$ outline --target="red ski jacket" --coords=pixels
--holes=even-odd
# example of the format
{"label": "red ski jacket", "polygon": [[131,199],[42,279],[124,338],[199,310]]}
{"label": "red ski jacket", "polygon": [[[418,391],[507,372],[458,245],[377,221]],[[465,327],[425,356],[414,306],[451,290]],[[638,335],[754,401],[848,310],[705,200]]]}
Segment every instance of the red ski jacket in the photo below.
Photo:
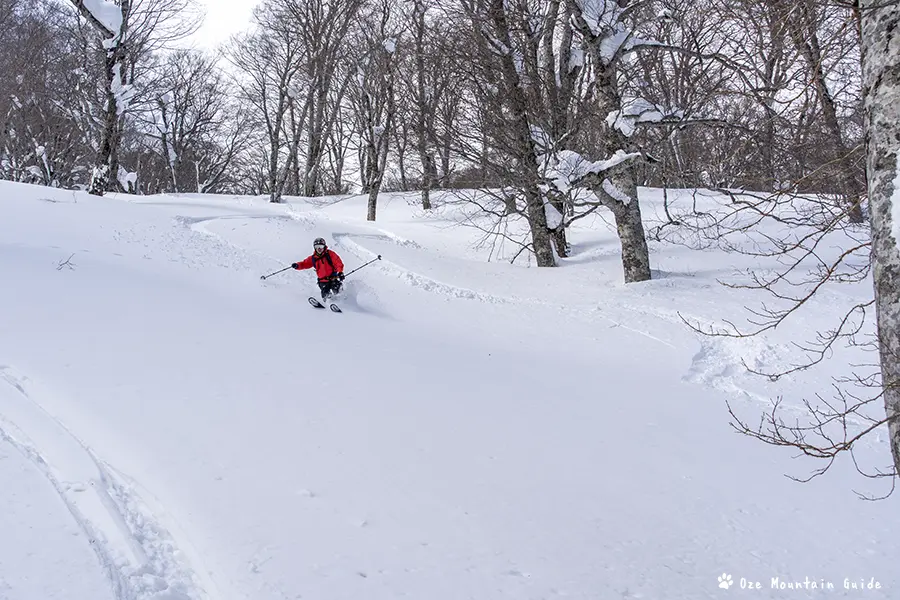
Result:
{"label": "red ski jacket", "polygon": [[338,254],[327,248],[321,256],[314,254],[297,263],[296,270],[303,270],[313,268],[315,269],[317,276],[320,281],[327,279],[336,273],[343,272],[344,266],[342,261]]}

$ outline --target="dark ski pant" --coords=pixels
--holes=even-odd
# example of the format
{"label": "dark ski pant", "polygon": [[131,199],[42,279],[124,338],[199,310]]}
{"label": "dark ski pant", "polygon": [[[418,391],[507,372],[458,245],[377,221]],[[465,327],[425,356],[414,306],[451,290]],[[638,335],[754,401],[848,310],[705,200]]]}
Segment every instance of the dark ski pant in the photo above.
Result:
{"label": "dark ski pant", "polygon": [[323,301],[328,299],[329,296],[334,296],[340,293],[342,286],[342,282],[337,279],[327,279],[318,281],[318,283],[321,293]]}

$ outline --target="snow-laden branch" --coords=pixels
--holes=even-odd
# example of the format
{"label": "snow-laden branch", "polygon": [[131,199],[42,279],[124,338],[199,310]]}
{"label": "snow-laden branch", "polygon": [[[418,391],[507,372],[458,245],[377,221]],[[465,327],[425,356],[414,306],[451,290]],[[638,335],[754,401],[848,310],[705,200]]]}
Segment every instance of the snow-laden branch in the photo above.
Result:
{"label": "snow-laden branch", "polygon": [[661,45],[657,41],[637,38],[633,29],[625,25],[625,18],[629,9],[620,7],[616,0],[576,0],[573,18],[577,30],[593,45],[597,48],[599,58],[606,64],[611,64],[619,58],[624,53],[641,48]]}
{"label": "snow-laden branch", "polygon": [[685,118],[685,111],[678,109],[666,108],[652,103],[642,98],[634,98],[623,102],[622,108],[611,112],[607,117],[606,122],[610,127],[618,130],[628,137],[633,135],[638,125],[645,124],[656,124],[664,122],[678,122]]}
{"label": "snow-laden branch", "polygon": [[92,24],[103,32],[105,37],[110,41],[117,43],[121,37],[122,27],[124,23],[122,11],[122,7],[111,0],[72,0],[83,16],[92,22]]}
{"label": "snow-laden branch", "polygon": [[117,115],[121,116],[125,113],[136,92],[135,86],[125,83],[122,74],[122,64],[117,62],[113,67],[113,77],[110,83],[110,90],[115,98]]}
{"label": "snow-laden branch", "polygon": [[609,187],[601,180],[601,176],[629,162],[642,157],[641,153],[628,153],[622,150],[617,150],[610,158],[597,161],[589,161],[580,154],[569,150],[562,150],[549,155],[545,155],[540,158],[545,165],[545,177],[548,184],[560,193],[569,193],[573,188],[587,187],[594,183],[600,183],[611,197],[621,201],[624,194],[616,190],[615,194],[605,188]]}
{"label": "snow-laden branch", "polygon": [[624,13],[624,8],[620,7],[617,2],[609,0],[578,0],[577,4],[580,6],[582,16],[593,34],[598,37],[607,35],[609,31],[617,29],[620,25],[621,20]]}

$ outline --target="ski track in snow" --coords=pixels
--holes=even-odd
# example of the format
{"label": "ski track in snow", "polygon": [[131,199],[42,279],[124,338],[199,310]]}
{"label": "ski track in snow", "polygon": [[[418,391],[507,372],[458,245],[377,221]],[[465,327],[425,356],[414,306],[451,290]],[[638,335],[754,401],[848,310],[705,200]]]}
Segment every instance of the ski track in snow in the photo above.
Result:
{"label": "ski track in snow", "polygon": [[[587,315],[586,310],[533,298],[499,296],[441,282],[427,276],[417,273],[398,264],[382,258],[377,264],[382,272],[398,279],[409,285],[431,293],[435,293],[462,299],[508,305],[527,305],[552,309],[562,314],[576,315],[582,318]],[[364,260],[371,260],[378,255],[350,238],[364,237],[382,239],[397,243],[398,236],[386,235],[367,235],[344,233],[331,233],[337,244]],[[594,312],[595,315],[614,326],[622,328],[671,348],[676,348],[673,344],[647,331],[631,327],[608,316]],[[400,245],[422,248],[417,243],[405,240]]]}
{"label": "ski track in snow", "polygon": [[179,558],[180,552],[168,531],[159,524],[133,489],[64,426],[44,409],[41,401],[48,393],[37,383],[11,366],[0,365],[0,436],[15,447],[43,473],[55,489],[76,522],[88,538],[117,600],[199,600],[209,598],[194,574]]}
{"label": "ski track in snow", "polygon": [[[508,298],[480,292],[440,282],[409,270],[397,264],[383,258],[376,264],[381,271],[397,278],[412,286],[430,292],[437,293],[453,297],[490,303],[505,304],[510,304],[515,301]],[[379,255],[373,252],[349,238],[362,236],[346,233],[333,232],[332,236],[336,246],[345,248],[365,261],[375,259]],[[396,243],[395,239],[390,236],[375,236]]]}

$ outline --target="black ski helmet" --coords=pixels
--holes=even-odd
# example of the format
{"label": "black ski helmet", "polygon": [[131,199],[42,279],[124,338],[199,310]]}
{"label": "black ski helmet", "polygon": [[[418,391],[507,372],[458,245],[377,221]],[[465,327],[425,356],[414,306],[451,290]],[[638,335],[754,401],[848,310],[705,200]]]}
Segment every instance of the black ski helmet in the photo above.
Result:
{"label": "black ski helmet", "polygon": [[328,247],[327,246],[327,245],[324,239],[324,238],[319,237],[314,240],[313,245],[314,247],[320,245]]}

